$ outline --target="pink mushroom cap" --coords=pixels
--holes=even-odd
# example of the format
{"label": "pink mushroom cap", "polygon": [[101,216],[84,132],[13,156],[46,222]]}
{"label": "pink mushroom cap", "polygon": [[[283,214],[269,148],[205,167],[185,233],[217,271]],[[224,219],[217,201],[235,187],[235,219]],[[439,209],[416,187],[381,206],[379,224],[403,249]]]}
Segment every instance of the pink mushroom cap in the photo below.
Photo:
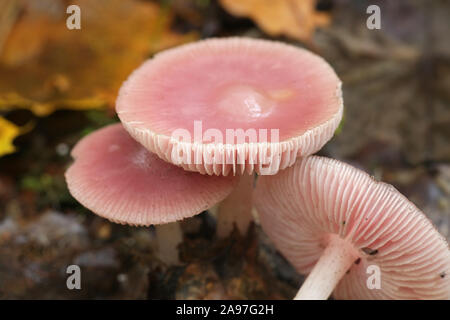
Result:
{"label": "pink mushroom cap", "polygon": [[66,180],[71,194],[82,204],[95,213],[114,222],[125,224],[138,225],[162,224],[180,220],[197,214],[209,208],[226,197],[232,190],[237,182],[235,177],[226,177],[208,176],[186,171],[181,168],[163,161],[136,142],[123,128],[121,124],[116,124],[105,127],[90,134],[79,141],[72,151],[72,155],[75,160],[66,173]]}
{"label": "pink mushroom cap", "polygon": [[[319,150],[332,136],[342,117],[343,105],[340,80],[329,64],[320,57],[306,50],[279,42],[244,38],[224,38],[205,40],[171,49],[158,54],[133,72],[121,88],[116,104],[117,113],[127,131],[140,143],[163,159],[189,170],[207,174],[223,175],[248,173],[273,174],[293,164],[297,157],[311,154]],[[173,134],[180,130],[188,134],[186,139]]]}
{"label": "pink mushroom cap", "polygon": [[[300,273],[308,274],[318,261],[332,237],[339,237],[344,245],[358,257],[334,289],[334,297],[338,299],[450,299],[450,252],[447,242],[437,231],[423,213],[391,185],[376,181],[364,172],[340,161],[314,156],[299,160],[294,166],[281,172],[277,175],[260,177],[255,191],[256,204],[262,227],[280,251]],[[368,274],[367,269],[371,264],[380,267],[381,281],[381,289],[370,289],[367,285]]]}

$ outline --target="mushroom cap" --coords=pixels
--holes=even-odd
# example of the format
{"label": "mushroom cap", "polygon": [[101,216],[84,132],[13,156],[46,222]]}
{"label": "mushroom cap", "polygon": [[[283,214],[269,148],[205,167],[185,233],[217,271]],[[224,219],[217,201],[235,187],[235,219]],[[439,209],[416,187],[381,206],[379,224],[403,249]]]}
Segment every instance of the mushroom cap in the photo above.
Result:
{"label": "mushroom cap", "polygon": [[93,132],[79,141],[72,151],[72,155],[75,161],[66,172],[66,179],[70,193],[82,204],[95,213],[116,223],[139,225],[161,224],[177,221],[200,213],[225,198],[233,189],[237,181],[233,176],[227,177],[208,176],[185,171],[181,168],[163,161],[136,142],[123,128],[121,124],[114,124]]}
{"label": "mushroom cap", "polygon": [[[334,289],[334,297],[338,299],[450,299],[450,252],[447,242],[437,231],[423,213],[391,185],[376,181],[364,172],[340,161],[314,156],[299,160],[294,166],[274,176],[259,177],[255,193],[255,200],[262,228],[280,251],[300,273],[306,274],[310,272],[320,257],[331,236],[339,236],[352,246],[359,257]],[[369,276],[366,269],[371,265],[376,265],[380,268],[381,278],[381,289],[369,289],[366,284]]]}
{"label": "mushroom cap", "polygon": [[[121,88],[116,103],[116,111],[125,128],[135,139],[164,160],[183,167],[187,170],[208,174],[222,175],[247,173],[272,174],[293,164],[297,157],[312,154],[321,148],[332,136],[342,117],[343,105],[340,80],[330,65],[320,57],[304,49],[274,41],[239,38],[222,38],[205,40],[171,49],[158,54],[134,71]],[[189,134],[182,139],[173,134],[179,130]],[[180,154],[189,156],[181,159]]]}

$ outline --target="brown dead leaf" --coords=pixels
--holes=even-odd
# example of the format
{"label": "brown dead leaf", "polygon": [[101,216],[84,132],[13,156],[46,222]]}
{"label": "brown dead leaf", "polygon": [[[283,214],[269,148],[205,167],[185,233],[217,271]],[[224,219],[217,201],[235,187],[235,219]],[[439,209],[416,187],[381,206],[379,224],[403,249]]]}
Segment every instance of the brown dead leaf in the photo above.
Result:
{"label": "brown dead leaf", "polygon": [[106,106],[113,106],[119,87],[132,71],[151,55],[163,49],[196,39],[197,35],[192,33],[183,35],[172,32],[170,26],[173,18],[171,12],[155,3],[132,0],[128,1],[112,0],[78,0],[70,2],[79,6],[81,10],[81,30],[69,30],[66,26],[66,2],[53,0],[34,1],[30,0],[21,2],[20,13],[7,37],[0,55],[0,110],[19,108],[28,109],[41,117],[61,108],[80,109],[100,108]]}
{"label": "brown dead leaf", "polygon": [[275,36],[283,35],[306,42],[310,41],[312,35],[316,27],[326,26],[330,21],[329,15],[317,12],[315,8],[316,0],[220,0],[221,5],[229,12],[234,15],[240,17],[248,17],[255,21],[261,29],[270,35]]}

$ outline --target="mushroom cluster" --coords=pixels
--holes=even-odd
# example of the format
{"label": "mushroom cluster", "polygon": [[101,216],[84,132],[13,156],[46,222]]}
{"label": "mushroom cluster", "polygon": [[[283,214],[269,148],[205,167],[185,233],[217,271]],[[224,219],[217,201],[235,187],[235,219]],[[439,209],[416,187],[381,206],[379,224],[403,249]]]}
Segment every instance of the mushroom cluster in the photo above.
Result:
{"label": "mushroom cluster", "polygon": [[281,169],[291,166],[299,156],[306,156],[319,150],[332,136],[341,119],[343,110],[341,83],[331,67],[321,58],[303,49],[277,42],[241,38],[208,39],[162,52],[139,67],[121,87],[116,104],[116,110],[124,129],[118,125],[94,133],[82,140],[72,151],[75,163],[67,172],[68,186],[75,198],[94,212],[113,221],[137,225],[160,225],[157,229],[158,234],[168,234],[172,240],[166,239],[160,243],[173,243],[172,248],[177,245],[181,237],[176,225],[161,226],[197,214],[219,202],[217,235],[221,238],[229,235],[235,225],[242,234],[246,232],[252,218],[252,200],[254,174],[275,174]]}
{"label": "mushroom cluster", "polygon": [[[279,42],[244,38],[224,38],[205,40],[161,52],[134,71],[121,87],[116,103],[116,110],[121,122],[99,130],[82,139],[72,150],[74,162],[65,174],[69,190],[78,201],[97,214],[117,223],[136,225],[155,225],[161,259],[168,264],[179,263],[177,247],[183,239],[178,222],[218,205],[217,236],[226,237],[234,228],[245,234],[252,219],[252,205],[256,205],[264,230],[283,254],[302,272],[312,271],[299,293],[297,298],[327,298],[334,289],[336,298],[420,298],[448,296],[449,251],[447,246],[417,209],[386,185],[370,183],[347,167],[307,157],[319,150],[333,135],[342,117],[343,109],[341,82],[332,68],[320,57],[306,50]],[[382,270],[393,277],[384,277],[385,292],[367,293],[361,286],[361,270],[370,260],[383,261]],[[255,193],[255,174],[260,175]],[[343,276],[351,268],[351,275]],[[432,277],[440,273],[440,280]]]}

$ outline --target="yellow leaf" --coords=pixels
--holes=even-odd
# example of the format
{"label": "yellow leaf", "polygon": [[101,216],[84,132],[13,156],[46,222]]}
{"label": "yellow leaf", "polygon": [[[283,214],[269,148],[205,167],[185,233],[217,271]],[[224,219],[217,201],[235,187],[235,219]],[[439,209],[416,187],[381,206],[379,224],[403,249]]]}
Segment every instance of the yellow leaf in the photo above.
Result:
{"label": "yellow leaf", "polygon": [[5,112],[17,109],[24,109],[29,110],[37,116],[42,117],[47,116],[56,110],[61,109],[77,110],[79,111],[103,108],[106,104],[104,100],[97,98],[73,99],[56,100],[51,102],[45,103],[38,102],[29,100],[17,95],[17,94],[10,93],[5,95],[0,95],[0,110]]}
{"label": "yellow leaf", "polygon": [[289,37],[307,42],[311,40],[311,37],[316,27],[324,26],[328,24],[330,20],[329,16],[323,13],[317,12],[315,8],[316,0],[220,0],[221,5],[229,12],[234,15],[240,17],[250,17],[264,31],[268,34],[274,36],[284,35]]}
{"label": "yellow leaf", "polygon": [[21,131],[19,127],[7,120],[2,117],[0,117],[0,157],[4,155],[9,154],[15,152],[16,148],[13,144],[13,140],[19,135]]}

